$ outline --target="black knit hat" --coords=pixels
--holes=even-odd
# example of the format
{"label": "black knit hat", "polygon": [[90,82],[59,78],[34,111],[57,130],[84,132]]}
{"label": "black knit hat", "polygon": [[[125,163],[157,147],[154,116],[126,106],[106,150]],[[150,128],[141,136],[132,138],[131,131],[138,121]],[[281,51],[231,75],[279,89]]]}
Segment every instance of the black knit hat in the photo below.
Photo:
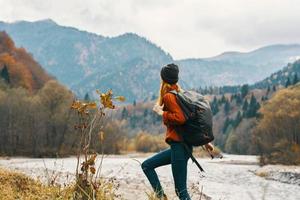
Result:
{"label": "black knit hat", "polygon": [[161,76],[162,80],[166,82],[166,83],[173,84],[177,83],[178,81],[178,79],[179,69],[177,65],[173,63],[167,65],[163,67],[162,66],[161,72]]}

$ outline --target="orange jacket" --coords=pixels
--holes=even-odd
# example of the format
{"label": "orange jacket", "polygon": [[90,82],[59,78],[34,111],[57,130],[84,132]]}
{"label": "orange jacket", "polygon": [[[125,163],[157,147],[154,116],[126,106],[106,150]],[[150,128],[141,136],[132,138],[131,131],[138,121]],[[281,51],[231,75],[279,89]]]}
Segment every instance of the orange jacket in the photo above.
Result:
{"label": "orange jacket", "polygon": [[[181,136],[177,133],[176,132],[174,128],[174,125],[180,125],[184,124],[186,120],[183,112],[178,104],[176,99],[176,95],[175,95],[171,93],[168,93],[163,96],[163,102],[164,106],[163,111],[164,109],[163,116],[163,122],[167,127],[167,129],[165,141],[168,143],[171,141],[182,141],[182,140]],[[172,85],[172,89],[177,89],[178,85],[174,85],[173,87]]]}

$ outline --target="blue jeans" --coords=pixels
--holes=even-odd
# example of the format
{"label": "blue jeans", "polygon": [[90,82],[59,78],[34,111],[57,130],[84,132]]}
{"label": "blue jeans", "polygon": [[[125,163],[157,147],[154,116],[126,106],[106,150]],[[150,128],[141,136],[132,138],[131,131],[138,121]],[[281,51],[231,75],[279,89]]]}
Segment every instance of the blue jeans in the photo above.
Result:
{"label": "blue jeans", "polygon": [[[149,158],[142,163],[142,168],[149,181],[157,196],[159,198],[163,197],[164,193],[156,172],[155,173],[155,168],[166,165],[171,164],[173,177],[175,185],[175,191],[180,200],[189,200],[191,199],[188,193],[187,188],[187,163],[189,158],[189,154],[187,152],[185,148],[181,143],[177,142],[170,142],[170,148],[160,152]],[[189,147],[191,151],[192,151],[192,147]]]}

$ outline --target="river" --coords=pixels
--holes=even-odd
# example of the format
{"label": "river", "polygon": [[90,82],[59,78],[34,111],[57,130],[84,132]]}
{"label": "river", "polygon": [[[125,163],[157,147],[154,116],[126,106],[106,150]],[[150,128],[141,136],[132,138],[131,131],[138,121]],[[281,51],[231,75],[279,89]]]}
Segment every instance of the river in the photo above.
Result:
{"label": "river", "polygon": [[[289,184],[263,178],[254,174],[254,171],[259,168],[256,156],[225,155],[223,159],[216,159],[212,160],[207,158],[198,160],[204,169],[206,173],[200,173],[196,165],[189,161],[188,168],[188,178],[189,190],[193,199],[199,199],[200,195],[198,193],[202,190],[204,194],[215,200],[258,200],[262,199],[269,200],[300,200],[300,186],[296,184]],[[115,177],[120,186],[117,192],[121,195],[123,199],[129,199],[140,200],[147,199],[146,192],[150,192],[151,188],[142,171],[139,163],[146,159],[145,158],[152,154],[144,155],[132,154],[117,156],[113,155],[105,156],[103,162],[101,174],[105,177]],[[46,174],[51,177],[53,173],[59,174],[57,182],[71,182],[76,164],[76,157],[55,159],[49,158],[44,159],[22,158],[14,158],[0,159],[0,166],[21,171],[35,178],[45,181]],[[176,199],[174,192],[173,185],[172,175],[170,166],[164,166],[156,169],[164,188],[170,199]]]}

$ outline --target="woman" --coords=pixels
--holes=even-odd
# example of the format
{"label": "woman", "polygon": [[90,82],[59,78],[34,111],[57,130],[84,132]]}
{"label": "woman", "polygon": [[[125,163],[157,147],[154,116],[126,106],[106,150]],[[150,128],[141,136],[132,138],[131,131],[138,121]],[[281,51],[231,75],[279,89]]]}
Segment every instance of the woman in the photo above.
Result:
{"label": "woman", "polygon": [[[171,164],[172,171],[175,187],[175,191],[180,200],[189,200],[191,199],[188,193],[187,188],[187,164],[189,157],[184,147],[180,142],[182,141],[182,137],[175,132],[174,125],[180,125],[184,124],[186,120],[182,111],[177,103],[175,95],[168,92],[172,90],[180,91],[179,85],[177,84],[179,71],[178,66],[174,64],[168,64],[161,69],[161,78],[162,80],[160,88],[160,92],[158,100],[156,104],[153,109],[157,114],[162,115],[163,123],[167,126],[167,130],[165,140],[170,146],[170,148],[160,152],[144,161],[142,164],[142,168],[156,194],[159,199],[167,199],[159,180],[156,171],[155,173],[155,168],[165,165]],[[213,145],[209,144],[205,146],[212,151]],[[189,146],[189,147],[192,152],[192,146]]]}

